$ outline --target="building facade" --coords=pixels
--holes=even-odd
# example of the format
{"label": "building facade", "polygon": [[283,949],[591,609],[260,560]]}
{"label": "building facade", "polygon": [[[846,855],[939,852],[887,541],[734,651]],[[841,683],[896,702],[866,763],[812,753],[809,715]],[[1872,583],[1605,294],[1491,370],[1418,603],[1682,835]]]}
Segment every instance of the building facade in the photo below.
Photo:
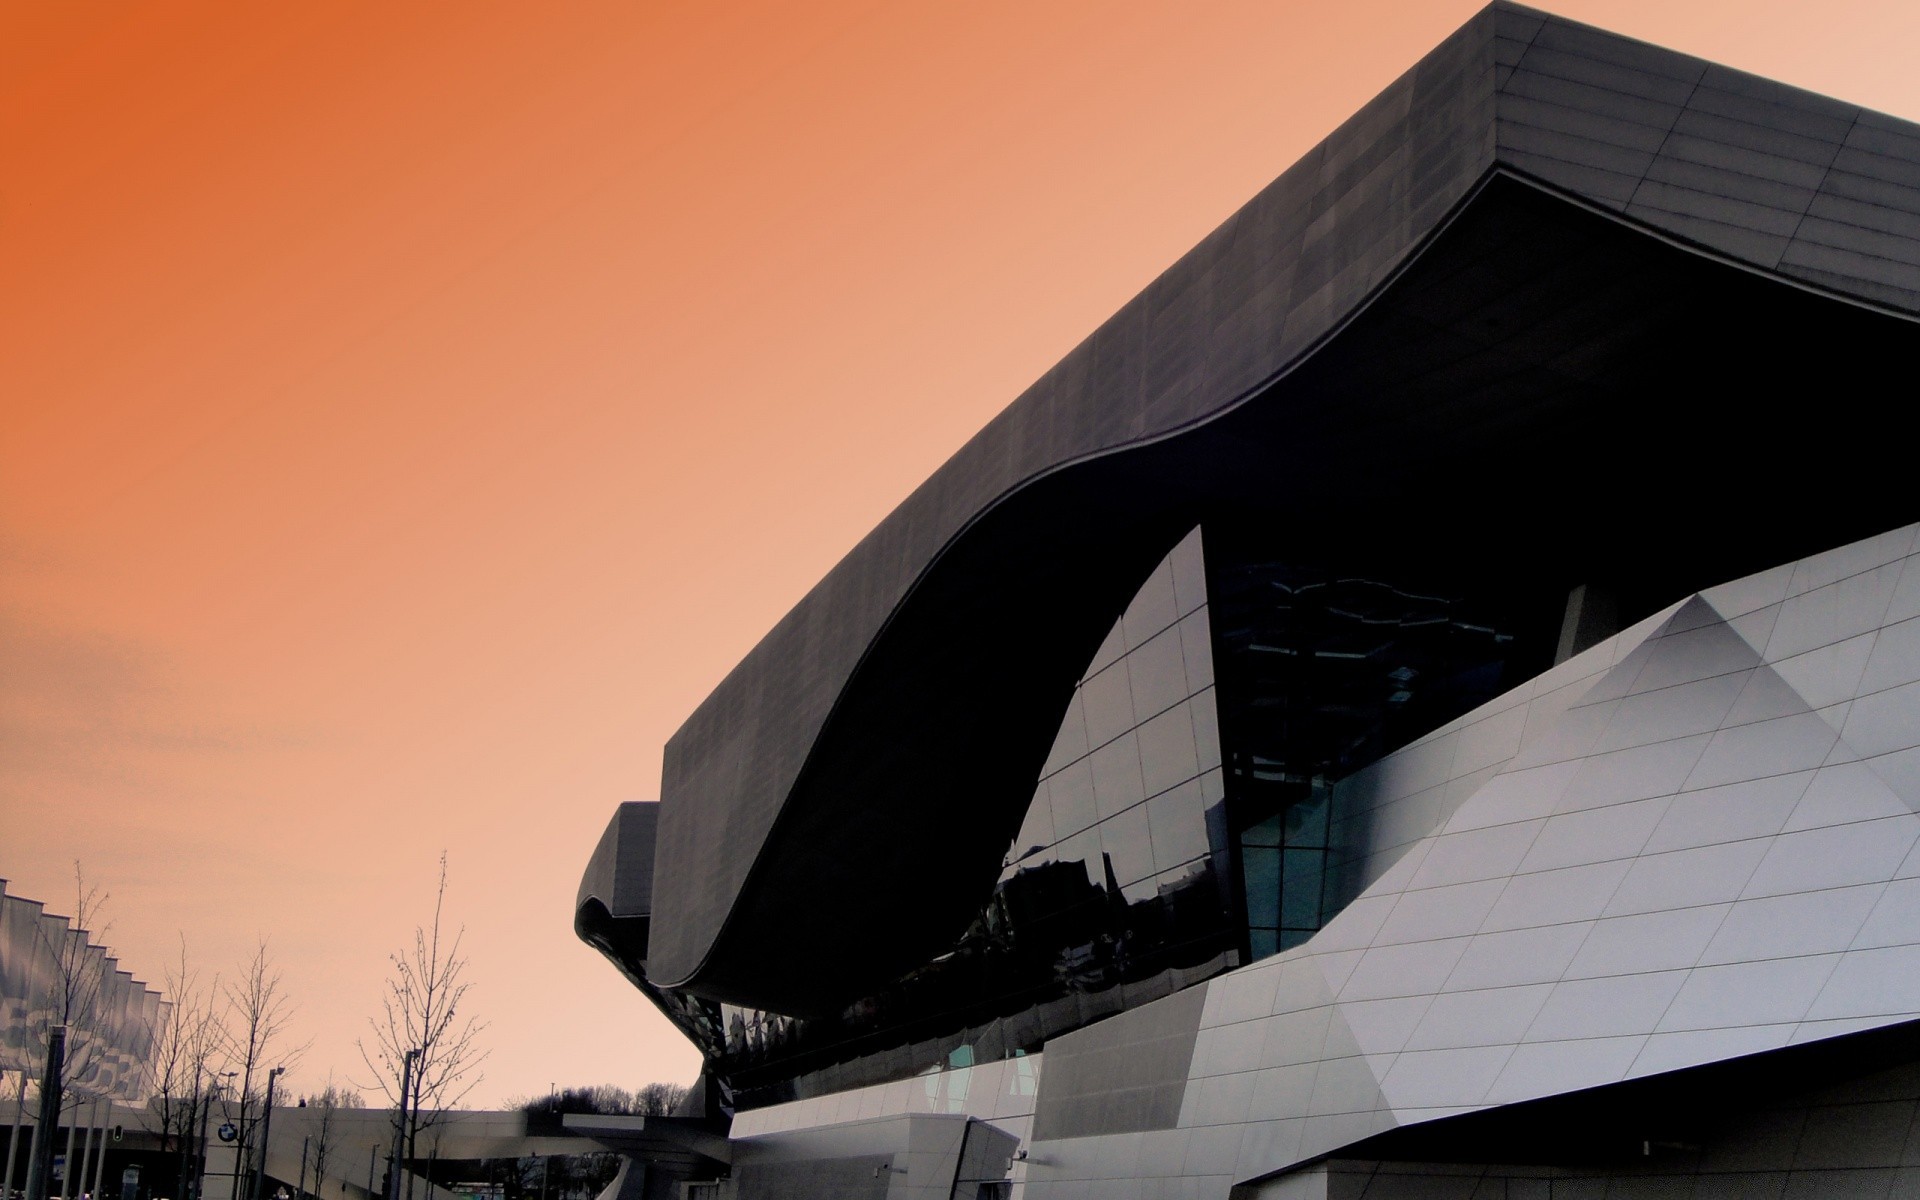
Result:
{"label": "building facade", "polygon": [[730,1123],[731,1162],[714,1195],[1353,1196],[1549,1193],[1767,1195],[1920,1189],[1920,507],[1903,420],[1920,360],[1920,127],[1501,2],[1481,13],[1195,248],[996,418],[852,551],[713,692],[668,744],[660,801],[619,810],[583,879],[575,927],[700,1046],[705,1113]]}

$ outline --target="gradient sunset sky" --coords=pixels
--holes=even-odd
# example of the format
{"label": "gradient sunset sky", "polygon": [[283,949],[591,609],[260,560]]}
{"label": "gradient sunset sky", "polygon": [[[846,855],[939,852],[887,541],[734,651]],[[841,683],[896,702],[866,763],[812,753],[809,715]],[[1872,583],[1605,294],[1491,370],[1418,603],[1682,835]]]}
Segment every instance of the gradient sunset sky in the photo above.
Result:
{"label": "gradient sunset sky", "polygon": [[[618,801],[656,796],[662,744],[689,711],[803,592],[954,449],[1124,301],[1480,6],[1471,0],[1220,3],[706,3],[0,0],[0,875],[14,892],[70,910],[74,859],[111,892],[109,941],[134,973],[156,981],[183,934],[198,965],[228,972],[267,937],[312,1044],[289,1086],[368,1077],[355,1050],[393,952],[428,915],[442,848],[491,1058],[472,1102],[489,1105],[559,1083],[691,1081],[698,1057],[570,928],[571,900],[589,851]],[[1557,6],[1561,14],[1912,119],[1920,117],[1920,3],[1593,0]]]}

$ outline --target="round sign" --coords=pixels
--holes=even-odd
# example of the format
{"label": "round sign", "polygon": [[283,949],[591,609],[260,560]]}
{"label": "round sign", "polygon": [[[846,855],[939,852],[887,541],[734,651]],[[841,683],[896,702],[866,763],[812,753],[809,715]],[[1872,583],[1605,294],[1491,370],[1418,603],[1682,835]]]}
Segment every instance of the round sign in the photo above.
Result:
{"label": "round sign", "polygon": [[221,1142],[232,1142],[238,1138],[238,1128],[232,1122],[224,1122],[218,1127],[217,1134]]}

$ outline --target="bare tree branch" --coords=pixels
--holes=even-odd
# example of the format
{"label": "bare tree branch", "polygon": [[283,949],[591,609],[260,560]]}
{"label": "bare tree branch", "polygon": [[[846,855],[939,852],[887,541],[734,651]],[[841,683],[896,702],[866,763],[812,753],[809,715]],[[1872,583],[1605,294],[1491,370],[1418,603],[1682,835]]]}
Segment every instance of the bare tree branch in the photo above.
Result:
{"label": "bare tree branch", "polygon": [[253,1126],[257,1110],[264,1105],[269,1069],[294,1066],[310,1044],[283,1045],[295,1008],[284,991],[282,974],[272,963],[267,940],[262,938],[242,974],[222,987],[226,1005],[223,1056],[238,1080],[238,1161],[243,1171],[252,1169],[251,1152],[255,1151]]}
{"label": "bare tree branch", "polygon": [[[469,961],[461,954],[464,926],[447,936],[443,931],[444,904],[447,887],[447,855],[442,851],[432,924],[416,928],[411,950],[390,955],[393,970],[385,984],[380,1013],[369,1021],[373,1039],[356,1043],[380,1090],[404,1117],[402,1157],[417,1160],[418,1134],[434,1125],[442,1112],[457,1107],[483,1078],[478,1069],[489,1053],[479,1046],[479,1037],[488,1026],[464,1011],[469,983],[464,977]],[[410,1054],[415,1060],[410,1072],[405,1065]]]}

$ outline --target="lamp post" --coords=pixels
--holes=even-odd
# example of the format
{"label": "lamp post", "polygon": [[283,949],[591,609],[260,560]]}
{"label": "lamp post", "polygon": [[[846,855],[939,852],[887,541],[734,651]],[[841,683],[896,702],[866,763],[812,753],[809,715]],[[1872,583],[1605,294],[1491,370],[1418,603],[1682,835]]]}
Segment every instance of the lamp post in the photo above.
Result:
{"label": "lamp post", "polygon": [[201,1074],[204,1064],[196,1061],[193,1089],[190,1093],[184,1127],[181,1131],[176,1178],[176,1192],[185,1200],[191,1200],[189,1189],[189,1164],[191,1160],[191,1145],[195,1123],[201,1104]]}
{"label": "lamp post", "polygon": [[265,1176],[276,1080],[285,1070],[284,1066],[272,1068],[269,1072],[261,1130],[257,1152],[257,1165],[254,1170],[252,1200],[262,1200]]}
{"label": "lamp post", "polygon": [[389,1181],[388,1200],[399,1200],[400,1193],[399,1184],[407,1149],[406,1136],[414,1066],[422,1053],[417,1049],[409,1049],[404,1053],[402,1085],[399,1097],[398,1121],[395,1132],[395,1144]]}
{"label": "lamp post", "polygon": [[40,1087],[39,1108],[30,1155],[26,1200],[46,1200],[53,1156],[53,1145],[58,1125],[67,1032],[64,1026],[57,1026],[50,1030],[45,1073]]}

